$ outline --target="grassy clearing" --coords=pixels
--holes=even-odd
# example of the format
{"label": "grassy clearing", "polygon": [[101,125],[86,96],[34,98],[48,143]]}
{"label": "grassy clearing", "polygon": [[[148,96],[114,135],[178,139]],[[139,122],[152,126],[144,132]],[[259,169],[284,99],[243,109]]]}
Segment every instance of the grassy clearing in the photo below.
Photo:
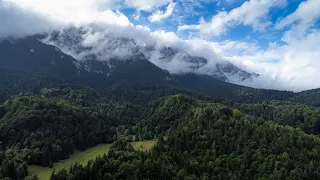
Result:
{"label": "grassy clearing", "polygon": [[67,159],[53,164],[53,168],[44,167],[40,166],[33,165],[29,166],[29,174],[32,175],[37,175],[39,179],[40,180],[49,180],[51,174],[54,168],[57,171],[61,170],[65,168],[68,169],[72,164],[79,163],[85,165],[89,161],[95,159],[97,156],[102,155],[108,152],[111,146],[111,144],[102,144],[104,145],[99,145],[86,150],[82,152],[78,151],[77,151],[73,154]]}
{"label": "grassy clearing", "polygon": [[[113,144],[103,144],[91,148],[84,151],[83,152],[77,151],[73,154],[67,159],[53,164],[53,168],[43,167],[42,166],[30,165],[28,169],[30,175],[37,175],[39,179],[40,180],[49,180],[53,169],[57,171],[64,169],[68,169],[72,164],[79,163],[85,165],[86,165],[88,161],[95,159],[97,156],[102,155],[109,152],[109,150],[112,145]],[[146,141],[132,142],[131,144],[135,150],[140,151],[146,151],[150,149],[155,145],[156,145],[156,140],[149,140],[151,141]]]}
{"label": "grassy clearing", "polygon": [[157,141],[155,140],[151,140],[147,141],[143,141],[133,142],[131,144],[133,148],[137,151],[145,151],[149,150],[154,146],[156,145]]}

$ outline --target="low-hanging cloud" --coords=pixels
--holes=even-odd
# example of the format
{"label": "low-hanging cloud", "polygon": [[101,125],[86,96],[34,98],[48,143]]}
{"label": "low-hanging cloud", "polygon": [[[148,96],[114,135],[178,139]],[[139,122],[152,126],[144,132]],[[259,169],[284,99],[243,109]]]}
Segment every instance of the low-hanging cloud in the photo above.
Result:
{"label": "low-hanging cloud", "polygon": [[[216,55],[210,44],[200,43],[196,41],[188,41],[180,39],[175,33],[163,31],[154,31],[142,26],[135,26],[131,25],[126,27],[121,27],[118,25],[110,25],[106,26],[99,24],[92,23],[81,27],[64,29],[59,31],[57,36],[52,35],[42,41],[56,46],[79,60],[87,60],[94,56],[96,60],[106,61],[113,59],[125,59],[132,56],[133,54],[142,53],[152,62],[159,67],[167,70],[172,73],[188,73],[193,72],[201,74],[212,74],[217,63],[222,63],[224,60]],[[186,62],[185,59],[189,55],[197,57],[203,57],[209,60],[204,66],[194,71],[192,62]],[[167,47],[174,49],[177,53],[168,59],[161,59],[162,53],[161,55],[160,50]]]}

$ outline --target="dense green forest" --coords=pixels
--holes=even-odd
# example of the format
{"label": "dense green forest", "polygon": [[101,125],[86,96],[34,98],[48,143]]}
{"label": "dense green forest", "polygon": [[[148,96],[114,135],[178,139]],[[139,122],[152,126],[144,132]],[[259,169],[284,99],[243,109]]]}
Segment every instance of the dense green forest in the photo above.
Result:
{"label": "dense green forest", "polygon": [[266,120],[271,120],[278,124],[283,125],[288,125],[302,129],[305,132],[309,134],[320,135],[320,109],[306,105],[288,102],[274,101],[266,101],[260,104],[234,104],[233,107],[237,108],[244,113],[249,114],[256,117],[260,117]]}
{"label": "dense green forest", "polygon": [[[68,158],[76,149],[83,150],[98,144],[115,142],[113,150],[107,155],[98,158],[84,167],[78,164],[73,166],[70,171],[54,172],[52,179],[102,179],[207,179],[316,179],[318,173],[320,139],[312,134],[319,135],[319,109],[314,107],[290,102],[269,101],[259,104],[247,104],[235,103],[212,98],[188,91],[160,88],[156,86],[150,86],[143,89],[126,89],[120,86],[115,86],[107,91],[102,93],[86,87],[79,86],[72,88],[45,88],[36,93],[21,93],[9,99],[0,106],[0,128],[1,150],[0,154],[1,170],[1,178],[9,177],[13,180],[22,179],[28,175],[27,164],[34,164],[44,166],[51,166],[53,162]],[[159,137],[157,146],[149,152],[135,152],[126,143],[135,140],[146,140]],[[173,95],[180,92],[184,94]],[[166,140],[162,139],[165,134]]]}
{"label": "dense green forest", "polygon": [[[51,180],[78,179],[159,179],[254,179],[317,179],[320,174],[319,164],[320,160],[320,139],[314,136],[305,134],[303,131],[287,126],[278,125],[271,121],[266,121],[261,118],[256,118],[219,104],[202,101],[183,95],[176,95],[165,98],[153,105],[153,115],[151,124],[166,128],[166,124],[172,124],[168,130],[168,139],[166,140],[159,134],[157,146],[147,153],[133,151],[124,139],[117,140],[108,154],[90,162],[85,166],[77,164],[71,167],[69,172],[63,170],[52,174]],[[160,114],[163,118],[159,119]]]}
{"label": "dense green forest", "polygon": [[[66,88],[79,89],[88,89],[88,87],[96,90],[102,95],[117,101],[122,101],[131,102],[136,104],[147,103],[153,98],[180,93],[199,96],[202,98],[204,96],[216,99],[229,100],[233,102],[244,103],[261,103],[270,100],[285,101],[309,105],[316,107],[320,107],[320,89],[305,91],[298,93],[287,91],[283,91],[260,89],[250,88],[215,80],[209,77],[203,77],[191,74],[187,74],[182,76],[176,75],[174,77],[178,83],[165,82],[167,83],[142,79],[141,80],[139,75],[136,80],[131,80],[123,82],[120,80],[118,76],[109,81],[105,79],[94,79],[95,77],[88,77],[70,80],[62,77],[50,75],[38,72],[20,71],[13,70],[0,67],[0,103],[4,102],[12,96],[17,95],[22,92],[31,92],[38,95],[43,88],[55,88],[62,89]],[[101,83],[101,81],[107,81],[107,83]],[[125,76],[131,76],[129,73]]]}

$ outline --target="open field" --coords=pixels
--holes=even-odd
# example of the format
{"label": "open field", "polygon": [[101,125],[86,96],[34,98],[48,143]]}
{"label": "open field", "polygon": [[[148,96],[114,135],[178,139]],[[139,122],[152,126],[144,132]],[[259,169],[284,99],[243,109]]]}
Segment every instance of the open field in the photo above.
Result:
{"label": "open field", "polygon": [[[83,151],[84,152],[77,151],[68,158],[68,159],[57,162],[53,164],[53,168],[31,165],[29,167],[29,175],[37,175],[39,179],[40,180],[49,180],[51,174],[54,169],[58,171],[65,168],[68,169],[72,164],[79,163],[85,165],[90,160],[94,160],[97,156],[102,155],[109,152],[109,150],[112,145],[113,144],[101,144]],[[132,142],[131,144],[135,150],[144,151],[151,149],[156,143],[156,140],[149,140],[151,141],[146,141]]]}
{"label": "open field", "polygon": [[78,151],[71,155],[68,159],[60,161],[61,162],[54,163],[53,168],[39,166],[33,165],[29,166],[29,174],[32,175],[37,175],[39,179],[40,180],[48,180],[54,168],[57,172],[58,171],[65,168],[67,169],[70,165],[77,163],[83,164],[84,165],[90,160],[94,160],[97,156],[102,155],[108,152],[111,146],[111,144],[104,144],[102,145],[98,145],[94,147],[88,149],[82,152]]}
{"label": "open field", "polygon": [[137,151],[145,151],[149,150],[154,146],[156,145],[157,141],[155,140],[147,140],[149,141],[144,141],[132,142],[131,144],[133,148]]}

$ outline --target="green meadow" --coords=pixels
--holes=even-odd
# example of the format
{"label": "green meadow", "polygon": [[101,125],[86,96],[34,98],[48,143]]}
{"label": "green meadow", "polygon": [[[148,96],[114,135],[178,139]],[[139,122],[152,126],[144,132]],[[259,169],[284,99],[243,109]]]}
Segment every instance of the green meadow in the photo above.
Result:
{"label": "green meadow", "polygon": [[132,142],[131,144],[133,148],[137,151],[145,151],[149,150],[154,146],[156,145],[157,141],[155,140],[151,140],[147,141],[142,141]]}
{"label": "green meadow", "polygon": [[[28,169],[31,176],[36,175],[38,176],[39,180],[49,180],[53,170],[55,169],[57,171],[64,169],[68,169],[72,164],[79,163],[85,165],[86,165],[88,161],[95,159],[96,157],[100,155],[107,154],[112,144],[101,144],[81,152],[79,151],[75,151],[68,159],[64,160],[62,160],[53,164],[53,168],[38,166],[34,165],[30,165]],[[148,140],[150,141],[146,141],[132,142],[131,144],[135,150],[140,151],[146,151],[150,149],[156,144],[156,140]]]}

